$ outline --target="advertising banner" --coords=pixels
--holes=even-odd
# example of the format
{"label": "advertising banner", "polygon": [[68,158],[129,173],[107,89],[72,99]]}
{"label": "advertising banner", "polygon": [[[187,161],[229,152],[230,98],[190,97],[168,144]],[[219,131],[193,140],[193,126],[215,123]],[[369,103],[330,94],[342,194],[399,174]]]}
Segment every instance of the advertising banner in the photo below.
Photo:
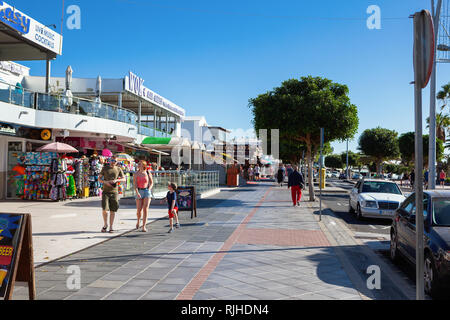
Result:
{"label": "advertising banner", "polygon": [[0,298],[4,298],[7,290],[12,273],[14,269],[14,265],[17,259],[16,252],[17,252],[20,230],[22,227],[23,216],[19,215],[12,215],[0,213]]}
{"label": "advertising banner", "polygon": [[15,30],[24,38],[42,47],[59,55],[62,55],[62,36],[49,28],[26,15],[5,2],[0,1],[0,22]]}

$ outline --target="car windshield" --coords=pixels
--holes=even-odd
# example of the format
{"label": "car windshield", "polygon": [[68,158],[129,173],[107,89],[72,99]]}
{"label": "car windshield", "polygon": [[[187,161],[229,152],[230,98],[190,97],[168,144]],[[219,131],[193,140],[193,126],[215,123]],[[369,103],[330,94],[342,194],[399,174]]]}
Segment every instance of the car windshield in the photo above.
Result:
{"label": "car windshield", "polygon": [[450,226],[450,199],[436,199],[434,200],[433,201],[433,214],[432,218],[433,220],[433,224],[439,226]]}
{"label": "car windshield", "polygon": [[394,183],[385,182],[377,181],[365,181],[362,188],[362,193],[384,193],[401,194],[401,192],[397,185]]}

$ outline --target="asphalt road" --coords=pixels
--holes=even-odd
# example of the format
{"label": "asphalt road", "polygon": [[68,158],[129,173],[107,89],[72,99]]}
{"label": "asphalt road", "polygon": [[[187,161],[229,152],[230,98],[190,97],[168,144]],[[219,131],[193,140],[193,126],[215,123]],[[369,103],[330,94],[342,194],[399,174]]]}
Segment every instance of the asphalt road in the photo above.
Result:
{"label": "asphalt road", "polygon": [[[326,193],[325,191],[322,196],[322,200],[325,205],[333,211],[336,216],[340,218],[355,235],[355,237],[366,243],[375,252],[383,259],[383,261],[394,268],[397,276],[406,280],[409,284],[414,285],[415,281],[415,269],[403,260],[395,264],[390,260],[389,253],[389,246],[391,219],[385,219],[364,218],[363,220],[358,220],[355,214],[349,213],[349,197],[348,193]],[[332,186],[343,188],[350,191],[352,187],[351,183],[337,180],[329,180],[328,183]],[[408,189],[402,189],[407,197]]]}

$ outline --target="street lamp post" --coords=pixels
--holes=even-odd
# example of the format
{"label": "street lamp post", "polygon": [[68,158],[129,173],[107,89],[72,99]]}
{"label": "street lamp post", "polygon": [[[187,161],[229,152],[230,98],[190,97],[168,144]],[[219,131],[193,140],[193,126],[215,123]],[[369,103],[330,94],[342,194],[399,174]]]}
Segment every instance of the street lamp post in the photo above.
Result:
{"label": "street lamp post", "polygon": [[429,138],[429,161],[428,165],[429,171],[429,189],[435,189],[436,185],[436,71],[437,61],[436,52],[439,28],[440,14],[442,4],[442,0],[438,0],[436,9],[434,5],[434,0],[431,0],[433,20],[433,24],[435,28],[435,39],[434,56],[433,67],[430,82],[430,105]]}

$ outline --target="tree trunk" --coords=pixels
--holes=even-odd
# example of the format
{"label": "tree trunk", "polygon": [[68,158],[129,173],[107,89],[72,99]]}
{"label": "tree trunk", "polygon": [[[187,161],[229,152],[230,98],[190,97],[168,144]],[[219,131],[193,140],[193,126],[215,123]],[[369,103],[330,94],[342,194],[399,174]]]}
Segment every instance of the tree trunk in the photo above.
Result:
{"label": "tree trunk", "polygon": [[309,190],[310,200],[311,202],[315,201],[314,186],[313,167],[312,150],[311,152],[312,146],[311,148],[311,143],[307,143],[307,153],[308,173],[308,180]]}
{"label": "tree trunk", "polygon": [[381,173],[381,162],[382,162],[381,160],[377,160],[376,165],[377,171],[377,175],[378,177]]}

